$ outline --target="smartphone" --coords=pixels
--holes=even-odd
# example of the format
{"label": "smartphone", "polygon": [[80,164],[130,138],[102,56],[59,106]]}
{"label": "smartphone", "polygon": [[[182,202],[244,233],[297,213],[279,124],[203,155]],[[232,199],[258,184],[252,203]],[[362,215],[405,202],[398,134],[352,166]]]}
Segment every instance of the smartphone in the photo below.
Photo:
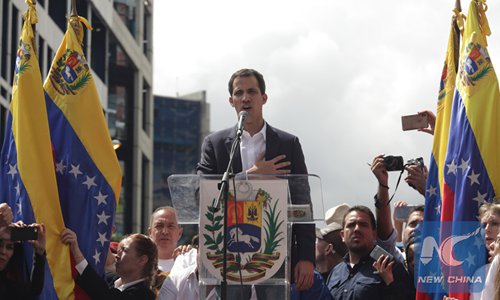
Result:
{"label": "smartphone", "polygon": [[12,227],[11,230],[11,240],[14,241],[18,241],[37,240],[38,238],[38,228],[34,227]]}
{"label": "smartphone", "polygon": [[387,257],[388,256],[390,261],[394,260],[394,259],[393,255],[392,255],[384,249],[378,245],[375,245],[375,246],[371,252],[370,255],[374,260],[378,260],[379,257],[383,255]]}
{"label": "smartphone", "polygon": [[406,221],[410,213],[416,206],[417,205],[407,205],[409,206],[396,207],[394,213],[395,213],[395,217],[396,219]]}
{"label": "smartphone", "polygon": [[413,115],[409,115],[403,116],[401,117],[402,123],[402,129],[403,131],[412,130],[423,128],[427,128],[429,125],[428,120],[426,115],[422,115],[417,114]]}

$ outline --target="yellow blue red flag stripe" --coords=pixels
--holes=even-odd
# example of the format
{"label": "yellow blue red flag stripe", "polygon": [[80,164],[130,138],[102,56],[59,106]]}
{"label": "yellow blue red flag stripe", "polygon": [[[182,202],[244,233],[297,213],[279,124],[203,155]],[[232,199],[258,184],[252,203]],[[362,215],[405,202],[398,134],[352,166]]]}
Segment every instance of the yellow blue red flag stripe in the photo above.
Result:
{"label": "yellow blue red flag stripe", "polygon": [[[33,40],[35,36],[31,25],[37,23],[37,16],[33,1],[27,1],[29,6],[19,41],[13,87],[12,100],[8,117],[7,126],[1,157],[1,185],[2,201],[6,201],[13,209],[16,221],[21,220],[28,224],[33,222],[44,223],[46,227],[46,248],[48,264],[52,273],[46,272],[44,294],[48,298],[71,299],[74,285],[71,275],[69,249],[60,242],[60,234],[65,227],[59,202],[47,115],[40,71]],[[31,262],[32,256],[31,247],[25,247],[27,260]]]}
{"label": "yellow blue red flag stripe", "polygon": [[[56,164],[56,175],[59,193],[60,205],[66,226],[76,232],[81,250],[91,266],[102,275],[112,233],[111,230],[114,220],[115,211],[120,192],[122,175],[105,120],[103,109],[100,102],[90,68],[85,58],[81,45],[83,38],[83,29],[82,22],[89,27],[88,23],[82,17],[72,16],[62,42],[54,58],[50,72],[44,84],[50,130]],[[76,292],[76,298],[80,299],[80,294]]]}

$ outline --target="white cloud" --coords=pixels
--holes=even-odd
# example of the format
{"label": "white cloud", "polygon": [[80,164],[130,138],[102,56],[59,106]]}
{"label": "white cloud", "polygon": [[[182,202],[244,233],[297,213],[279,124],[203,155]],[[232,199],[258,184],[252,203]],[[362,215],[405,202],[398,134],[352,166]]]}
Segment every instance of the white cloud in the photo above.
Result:
{"label": "white cloud", "polygon": [[[372,206],[372,197],[376,188],[376,181],[367,165],[377,153],[402,155],[406,159],[422,156],[428,164],[433,137],[419,132],[401,132],[400,116],[426,109],[435,110],[438,85],[445,54],[454,2],[438,0],[405,1],[387,0],[378,1],[362,0],[345,1],[315,0],[304,1],[264,0],[249,1],[231,0],[207,1],[195,0],[155,1],[154,58],[154,93],[162,95],[184,94],[205,89],[211,106],[211,130],[226,128],[236,122],[236,115],[228,103],[227,81],[232,73],[241,67],[252,67],[262,72],[267,81],[269,100],[265,108],[265,118],[273,125],[296,134],[302,142],[309,171],[322,177],[326,208],[342,202],[359,203]],[[493,61],[500,60],[499,42],[500,14],[499,3],[490,0],[487,14],[493,34],[489,39],[489,51]],[[395,200],[403,199],[413,203],[424,202],[422,198],[402,181]],[[391,187],[395,186],[397,173],[391,173]],[[469,2],[462,1],[465,13]]]}

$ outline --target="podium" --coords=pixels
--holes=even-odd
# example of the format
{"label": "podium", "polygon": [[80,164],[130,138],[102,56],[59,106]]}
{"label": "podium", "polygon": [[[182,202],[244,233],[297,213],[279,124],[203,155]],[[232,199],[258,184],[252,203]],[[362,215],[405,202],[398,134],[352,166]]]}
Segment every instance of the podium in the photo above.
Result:
{"label": "podium", "polygon": [[218,209],[216,204],[219,193],[218,184],[221,179],[221,175],[171,175],[168,179],[172,202],[177,212],[178,222],[182,224],[199,224],[199,250],[198,266],[200,289],[200,299],[205,299],[209,296],[221,295],[220,285],[223,279],[223,251],[226,238],[226,265],[227,299],[250,299],[251,294],[258,294],[258,299],[290,299],[291,269],[292,229],[293,224],[311,224],[324,218],[324,209],[320,176],[308,175],[237,175],[234,180],[230,180],[227,204],[227,230],[223,233],[223,202]]}

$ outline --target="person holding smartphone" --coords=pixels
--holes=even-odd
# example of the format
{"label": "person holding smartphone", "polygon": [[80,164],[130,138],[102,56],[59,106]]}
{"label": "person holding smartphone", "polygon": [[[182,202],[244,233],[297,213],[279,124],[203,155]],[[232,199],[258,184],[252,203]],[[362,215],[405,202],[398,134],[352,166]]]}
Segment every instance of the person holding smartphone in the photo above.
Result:
{"label": "person holding smartphone", "polygon": [[344,216],[341,236],[348,249],[348,253],[342,262],[333,269],[327,285],[334,300],[347,299],[370,299],[374,300],[381,299],[411,299],[410,288],[410,280],[408,274],[403,266],[399,261],[392,259],[388,253],[380,247],[375,245],[377,236],[377,226],[374,214],[368,207],[359,205],[350,208]]}
{"label": "person holding smartphone", "polygon": [[[8,226],[4,226],[0,232],[0,299],[36,299],[43,289],[44,281],[44,272],[46,261],[46,257],[45,246],[46,242],[45,227],[43,224],[36,224],[26,225],[20,222]],[[21,243],[12,239],[11,233],[19,228],[22,229],[37,229],[35,230],[24,230],[24,232],[28,231],[37,232],[36,240],[28,240],[27,242],[33,246],[34,252],[34,257],[32,271],[29,282],[24,280],[22,272],[24,260],[24,250]],[[1,224],[8,220],[12,221],[11,214],[9,214],[10,207],[0,206],[0,214]],[[7,215],[7,219],[3,218]]]}

